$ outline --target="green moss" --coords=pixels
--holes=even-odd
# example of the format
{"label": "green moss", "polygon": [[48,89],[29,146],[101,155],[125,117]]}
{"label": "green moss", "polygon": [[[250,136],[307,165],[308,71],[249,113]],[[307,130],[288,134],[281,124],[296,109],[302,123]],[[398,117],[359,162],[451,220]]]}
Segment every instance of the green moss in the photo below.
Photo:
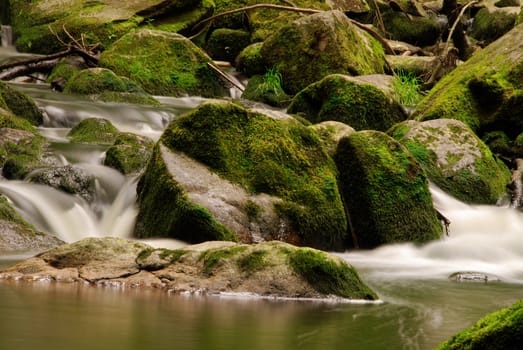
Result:
{"label": "green moss", "polygon": [[523,301],[519,301],[512,306],[490,314],[485,317],[469,328],[459,333],[444,343],[437,347],[437,350],[465,349],[476,350],[485,349],[500,350],[519,349],[523,340]]}
{"label": "green moss", "polygon": [[244,48],[239,54],[237,58],[236,65],[236,69],[250,77],[254,75],[261,75],[265,72],[266,68],[261,55],[260,51],[263,43],[259,42],[250,45]]}
{"label": "green moss", "polygon": [[181,187],[170,176],[160,154],[158,146],[156,147],[148,164],[148,168],[140,179],[137,186],[138,201],[141,208],[137,218],[135,230],[135,235],[140,238],[153,237],[170,237],[180,239],[192,243],[198,243],[211,240],[227,240],[236,241],[237,237],[231,230],[216,221],[206,209],[189,201]]}
{"label": "green moss", "polygon": [[135,83],[125,78],[120,77],[110,70],[101,68],[96,68],[92,69],[85,69],[78,72],[69,79],[64,89],[64,93],[83,94],[85,95],[98,94],[108,91],[130,93],[143,93],[143,90]]}
{"label": "green moss", "polygon": [[173,121],[164,132],[161,141],[170,148],[183,152],[207,165],[213,170],[229,180],[240,184],[249,191],[255,193],[262,192],[278,196],[300,207],[300,221],[295,221],[295,229],[305,242],[333,242],[330,248],[339,247],[345,234],[345,220],[339,195],[336,185],[336,171],[333,163],[326,153],[319,138],[312,130],[295,122],[275,120],[263,115],[249,111],[232,103],[206,103]]}
{"label": "green moss", "polygon": [[248,217],[250,221],[256,221],[260,215],[263,209],[257,204],[250,200],[248,201],[247,201],[243,207],[244,210]]}
{"label": "green moss", "polygon": [[504,11],[492,11],[486,8],[481,8],[476,14],[472,23],[472,29],[470,35],[477,40],[483,40],[487,45],[500,37],[514,27],[516,19],[516,14],[510,14]]}
{"label": "green moss", "polygon": [[199,260],[203,260],[203,268],[202,272],[207,275],[212,275],[213,271],[218,267],[225,263],[230,258],[247,250],[247,246],[232,246],[234,247],[222,248],[210,249],[203,252],[200,256]]}
{"label": "green moss", "polygon": [[206,48],[209,54],[213,59],[234,62],[239,53],[250,44],[250,33],[246,31],[223,28],[219,28],[212,32],[206,44]]}
{"label": "green moss", "polygon": [[124,174],[135,174],[141,172],[145,167],[150,158],[154,144],[152,140],[130,133],[119,133],[112,146],[107,149],[104,161],[104,165],[114,168]]}
{"label": "green moss", "polygon": [[323,252],[306,248],[297,249],[289,255],[289,263],[293,270],[315,288],[318,292],[326,294],[332,294],[353,299],[359,299],[372,300],[377,299],[377,295],[371,290],[362,284],[356,270],[342,260],[335,260]]}
{"label": "green moss", "polygon": [[113,143],[118,133],[118,131],[109,120],[98,118],[88,118],[81,121],[71,129],[67,135],[72,142],[82,143],[86,143],[109,144]]}
{"label": "green moss", "polygon": [[340,141],[335,158],[346,208],[350,217],[352,245],[362,248],[372,248],[383,244],[397,242],[426,242],[440,237],[442,229],[433,206],[427,180],[423,171],[412,155],[396,141],[382,133],[374,131],[354,132]]}
{"label": "green moss", "polygon": [[43,120],[43,116],[41,111],[39,110],[34,101],[25,94],[17,90],[4,82],[0,82],[0,95],[5,104],[15,115],[28,121],[33,125],[37,126],[42,124]]}
{"label": "green moss", "polygon": [[266,71],[267,72],[262,76],[257,76],[251,77],[245,90],[242,95],[242,98],[265,103],[277,107],[281,107],[287,104],[290,100],[290,96],[285,93],[282,87],[282,78],[276,66]]}
{"label": "green moss", "polygon": [[399,104],[388,97],[378,88],[370,84],[357,82],[346,76],[336,74],[329,75],[318,82],[310,85],[295,96],[288,108],[287,112],[292,114],[299,113],[311,122],[316,123],[328,120],[332,120],[342,122],[358,130],[372,129],[385,131],[393,125],[405,119],[405,115]]}
{"label": "green moss", "polygon": [[211,60],[203,51],[187,39],[177,34],[143,29],[124,36],[103,52],[100,58],[100,65],[110,69],[116,73],[137,82],[149,93],[156,95],[178,96],[187,94],[204,96],[208,97],[225,95],[227,92],[223,84],[208,65]]}
{"label": "green moss", "polygon": [[237,263],[240,271],[248,275],[252,274],[263,269],[268,266],[268,262],[266,258],[269,252],[266,250],[255,250],[238,259]]}
{"label": "green moss", "polygon": [[295,94],[306,87],[330,74],[341,73],[339,74],[359,75],[379,73],[383,73],[383,50],[372,51],[380,46],[372,44],[375,40],[366,33],[356,28],[341,11],[329,11],[304,17],[284,27],[266,39],[261,49],[261,54],[268,67],[278,66],[283,77],[284,89],[288,94]]}
{"label": "green moss", "polygon": [[434,44],[440,36],[440,28],[438,23],[431,18],[427,17],[410,16],[407,13],[394,11],[390,9],[382,16],[385,29],[392,39],[407,42],[419,46],[425,46]]}
{"label": "green moss", "polygon": [[[41,165],[40,159],[44,150],[45,140],[42,136],[29,131],[14,130],[8,129],[0,129],[3,135],[5,133],[8,135],[14,133],[16,138],[7,137],[0,143],[0,165],[2,165],[2,175],[8,179],[24,179],[27,174]],[[9,117],[5,121],[9,122]]]}

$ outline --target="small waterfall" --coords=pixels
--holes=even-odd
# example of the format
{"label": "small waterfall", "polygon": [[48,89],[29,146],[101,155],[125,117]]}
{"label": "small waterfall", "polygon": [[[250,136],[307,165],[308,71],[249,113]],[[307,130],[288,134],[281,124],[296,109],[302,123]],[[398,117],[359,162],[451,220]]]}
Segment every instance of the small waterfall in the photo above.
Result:
{"label": "small waterfall", "polygon": [[412,244],[397,244],[384,246],[370,251],[358,251],[341,254],[341,256],[358,268],[369,270],[376,277],[385,279],[404,278],[446,278],[455,272],[474,271],[499,276],[502,281],[523,283],[523,213],[515,209],[484,205],[468,205],[460,202],[436,188],[432,187],[431,191],[436,208],[451,220],[449,237],[420,246]]}
{"label": "small waterfall", "polygon": [[6,48],[11,47],[12,47],[13,43],[13,38],[12,27],[8,25],[0,25],[0,40],[1,46]]}

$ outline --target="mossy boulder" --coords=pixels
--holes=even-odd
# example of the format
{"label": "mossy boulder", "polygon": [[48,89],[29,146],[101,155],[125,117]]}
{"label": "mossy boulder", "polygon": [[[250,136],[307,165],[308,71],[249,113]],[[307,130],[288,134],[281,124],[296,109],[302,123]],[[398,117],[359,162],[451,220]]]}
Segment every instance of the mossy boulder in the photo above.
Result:
{"label": "mossy boulder", "polygon": [[130,133],[119,133],[112,146],[107,149],[104,161],[104,165],[111,167],[126,175],[135,174],[140,173],[145,167],[151,156],[154,145],[153,141],[145,137]]}
{"label": "mossy boulder", "polygon": [[208,53],[213,59],[227,61],[234,63],[235,59],[242,50],[250,44],[250,33],[244,30],[223,28],[218,28],[212,32],[205,46]]}
{"label": "mossy boulder", "polygon": [[506,187],[510,180],[510,173],[504,163],[494,157],[488,147],[462,122],[449,119],[439,119],[422,122],[409,121],[396,126],[389,131],[392,136],[409,149],[425,170],[430,180],[443,190],[462,201],[480,204],[495,204],[506,192]]}
{"label": "mossy boulder", "polygon": [[[238,235],[241,241],[250,242],[259,239],[265,240],[276,239],[327,249],[342,249],[346,233],[346,220],[337,187],[335,166],[327,154],[318,136],[310,129],[288,116],[283,119],[275,119],[259,112],[246,109],[233,103],[211,102],[202,105],[172,122],[165,131],[144,175],[138,185],[138,197],[140,205],[137,226],[141,235],[154,235],[159,228],[167,235],[194,241],[201,238],[191,236],[192,227],[178,223],[175,213],[188,206],[188,198],[206,208],[204,212],[213,214],[208,220],[218,220]],[[189,169],[197,168],[197,164],[185,162],[179,151],[205,165],[199,165],[203,170],[191,176],[187,176]],[[228,213],[223,213],[220,208],[231,208]],[[183,198],[183,203],[175,203]],[[157,215],[160,211],[166,215]]]}
{"label": "mossy boulder", "polygon": [[188,39],[178,34],[155,30],[141,29],[128,34],[118,40],[102,53],[100,60],[100,66],[110,69],[119,75],[127,77],[138,83],[149,93],[155,95],[177,96],[186,95],[196,95],[208,97],[217,96],[224,96],[229,93],[217,76],[208,65],[211,61],[210,57]]}
{"label": "mossy boulder", "polygon": [[419,46],[427,46],[435,44],[437,40],[441,37],[442,27],[435,19],[428,16],[414,16],[404,12],[396,11],[389,7],[382,15],[383,24],[386,31],[390,36],[390,39],[402,41]]}
{"label": "mossy boulder", "polygon": [[80,70],[69,79],[67,81],[64,88],[63,93],[88,95],[95,99],[99,99],[104,101],[123,102],[150,104],[158,104],[160,103],[148,94],[137,84],[127,78],[118,76],[109,69],[101,68],[91,68]]}
{"label": "mossy boulder", "polygon": [[300,91],[292,100],[287,110],[289,114],[299,114],[313,123],[317,123],[328,120],[342,122],[358,130],[368,129],[385,131],[393,125],[406,119],[407,116],[401,106],[393,97],[392,91],[379,88],[360,77],[352,77],[338,74],[330,75]]}
{"label": "mossy boulder", "polygon": [[33,125],[37,126],[42,124],[43,120],[43,114],[38,108],[33,100],[24,93],[19,91],[11,85],[0,81],[0,96],[4,104],[4,106],[17,116],[28,121]]}
{"label": "mossy boulder", "polygon": [[372,301],[378,298],[375,292],[365,285],[354,268],[339,257],[320,251],[308,248],[300,248],[281,242],[268,242],[255,245],[244,245],[227,242],[214,241],[173,250],[162,248],[154,248],[142,243],[124,239],[123,238],[89,238],[70,244],[66,244],[49,250],[4,270],[0,271],[0,279],[34,280],[50,280],[68,282],[79,282],[102,286],[106,285],[131,286],[135,288],[154,287],[172,293],[202,293],[207,294],[234,293],[249,294],[253,296],[277,298],[303,298],[326,299],[342,301],[347,299]]}
{"label": "mossy boulder", "polygon": [[515,25],[516,19],[519,12],[509,11],[505,9],[484,7],[478,11],[474,17],[470,34],[470,36],[487,44],[489,44],[499,38],[512,29]]}
{"label": "mossy boulder", "polygon": [[490,314],[480,320],[471,327],[457,334],[436,348],[438,350],[451,350],[464,349],[477,350],[484,349],[515,350],[520,348],[523,341],[523,301],[519,301],[511,306]]}
{"label": "mossy boulder", "polygon": [[[34,131],[23,130],[6,127],[0,128],[0,166],[2,166],[2,175],[8,179],[24,179],[26,175],[33,170],[42,166],[43,155],[46,147],[46,143],[45,139]],[[17,120],[15,116],[5,119]]]}
{"label": "mossy boulder", "polygon": [[379,42],[362,30],[353,25],[342,11],[326,11],[301,18],[283,27],[265,40],[261,50],[261,54],[268,67],[277,67],[283,78],[283,88],[289,94],[295,94],[306,87],[330,74],[362,75],[367,74],[383,73],[385,64],[383,50]]}
{"label": "mossy boulder", "polygon": [[101,118],[88,118],[82,120],[71,129],[67,135],[72,142],[81,143],[110,144],[114,142],[119,132],[118,130],[109,120]]}
{"label": "mossy boulder", "polygon": [[438,82],[420,102],[413,114],[413,118],[420,121],[443,118],[461,120],[480,136],[486,132],[499,130],[505,132],[512,140],[523,131],[523,121],[518,116],[523,113],[521,100],[523,95],[523,25],[519,25],[509,32],[474,55]]}
{"label": "mossy boulder", "polygon": [[249,77],[255,75],[262,75],[267,70],[263,61],[261,54],[261,48],[264,42],[259,42],[250,45],[244,48],[238,55],[235,62],[236,70],[245,74]]}
{"label": "mossy boulder", "polygon": [[350,235],[352,246],[362,248],[373,248],[384,244],[402,242],[412,242],[421,243],[440,238],[442,228],[433,205],[427,179],[422,168],[413,156],[399,143],[384,133],[377,131],[358,131],[340,140],[335,158],[339,173],[340,184],[350,225]]}
{"label": "mossy boulder", "polygon": [[356,131],[351,127],[343,123],[335,121],[326,121],[309,126],[309,128],[313,129],[318,135],[322,141],[327,150],[328,154],[332,157],[335,155],[339,141],[343,138]]}
{"label": "mossy boulder", "polygon": [[176,32],[187,29],[212,12],[214,5],[213,1],[188,1],[184,0],[168,1],[161,0],[119,1],[108,0],[92,1],[69,0],[65,3],[54,0],[27,1],[19,0],[10,0],[10,15],[16,38],[16,47],[20,51],[46,54],[63,50],[63,42],[71,42],[70,38],[65,31],[78,40],[83,35],[84,42],[88,45],[100,44],[103,49],[123,35],[141,25],[149,25],[153,24],[162,25],[165,30]]}

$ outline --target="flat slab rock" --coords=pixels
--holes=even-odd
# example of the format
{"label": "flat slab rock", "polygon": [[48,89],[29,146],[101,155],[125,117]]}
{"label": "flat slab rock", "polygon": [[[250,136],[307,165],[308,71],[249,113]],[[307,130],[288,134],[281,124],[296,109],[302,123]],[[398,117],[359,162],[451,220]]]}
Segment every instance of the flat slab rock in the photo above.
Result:
{"label": "flat slab rock", "polygon": [[[324,298],[341,297],[338,295],[319,292],[302,276],[294,271],[289,263],[289,255],[298,250],[307,250],[333,261],[337,264],[346,264],[343,260],[335,256],[308,248],[298,248],[282,242],[270,242],[254,245],[247,245],[230,242],[208,242],[175,250],[155,248],[140,242],[119,238],[88,238],[71,244],[65,244],[47,251],[0,271],[0,280],[76,282],[104,286],[147,288],[159,288],[173,293],[188,294],[247,293],[260,296],[291,298]],[[356,283],[362,284],[366,294],[353,298],[372,300],[378,298],[356,277]]]}

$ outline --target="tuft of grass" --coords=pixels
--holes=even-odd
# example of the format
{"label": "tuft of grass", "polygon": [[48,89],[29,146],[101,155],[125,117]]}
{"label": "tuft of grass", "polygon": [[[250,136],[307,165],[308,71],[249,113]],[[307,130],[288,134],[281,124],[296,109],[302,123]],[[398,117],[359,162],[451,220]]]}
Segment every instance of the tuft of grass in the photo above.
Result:
{"label": "tuft of grass", "polygon": [[417,105],[417,104],[423,96],[421,89],[422,83],[421,81],[413,72],[400,69],[397,69],[393,77],[393,87],[395,91],[398,101],[402,105],[408,107],[413,107]]}
{"label": "tuft of grass", "polygon": [[263,76],[263,81],[257,88],[258,92],[264,93],[270,92],[276,95],[286,95],[282,87],[283,81],[281,73],[279,71],[278,67],[273,67],[269,69]]}

